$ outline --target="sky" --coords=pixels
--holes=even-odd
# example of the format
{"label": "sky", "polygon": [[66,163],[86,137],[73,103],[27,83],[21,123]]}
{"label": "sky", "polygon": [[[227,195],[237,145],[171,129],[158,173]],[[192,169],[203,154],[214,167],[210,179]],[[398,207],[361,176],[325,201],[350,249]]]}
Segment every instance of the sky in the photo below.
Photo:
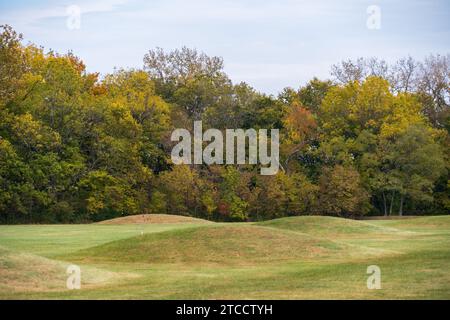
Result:
{"label": "sky", "polygon": [[0,24],[8,24],[24,35],[25,42],[30,42],[61,53],[72,51],[84,61],[89,71],[105,74],[113,72],[114,68],[142,68],[144,55],[150,49],[158,47],[168,50],[187,46],[224,59],[226,72],[235,83],[245,81],[258,90],[270,94],[276,94],[286,87],[298,88],[315,76],[324,79],[330,77],[331,65],[345,59],[362,57],[377,57],[390,62],[409,55],[420,60],[430,54],[450,54],[450,0],[317,0],[313,1],[293,0],[146,0],[109,0],[31,1],[20,0],[10,1],[0,0]]}

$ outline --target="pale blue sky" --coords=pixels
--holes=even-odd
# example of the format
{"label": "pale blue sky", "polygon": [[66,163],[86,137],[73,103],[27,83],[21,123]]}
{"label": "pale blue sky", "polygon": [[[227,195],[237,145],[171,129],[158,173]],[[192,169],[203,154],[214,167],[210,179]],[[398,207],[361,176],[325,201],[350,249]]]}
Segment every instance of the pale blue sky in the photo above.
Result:
{"label": "pale blue sky", "polygon": [[[322,78],[328,77],[331,65],[345,58],[354,58],[360,56],[375,56],[392,62],[400,57],[410,55],[419,59],[431,53],[450,53],[450,0],[413,0],[407,1],[343,0],[339,1],[325,0],[306,1],[298,0],[261,1],[253,0],[228,0],[224,1],[202,0],[152,0],[148,1],[130,0],[13,1],[0,0],[0,24],[7,23],[23,34],[26,40],[62,53],[72,50],[86,62],[89,71],[112,72],[114,67],[142,67],[142,59],[147,50],[158,46],[170,50],[184,45],[194,47],[211,55],[218,55],[224,58],[226,71],[234,82],[245,81],[259,90],[268,93],[276,93],[286,86],[299,87],[314,76]],[[381,30],[369,30],[366,25],[368,15],[366,11],[369,5],[378,5],[381,10]],[[81,28],[73,30],[68,29],[66,8],[70,5],[78,5],[81,10]]]}

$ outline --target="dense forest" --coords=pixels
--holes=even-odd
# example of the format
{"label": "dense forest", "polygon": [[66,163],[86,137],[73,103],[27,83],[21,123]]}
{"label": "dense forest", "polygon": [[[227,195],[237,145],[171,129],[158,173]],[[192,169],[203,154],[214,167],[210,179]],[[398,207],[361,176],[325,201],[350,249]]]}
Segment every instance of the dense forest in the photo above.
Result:
{"label": "dense forest", "polygon": [[[314,79],[297,89],[286,88],[277,96],[260,93],[244,82],[236,84],[225,74],[223,58],[209,56],[194,49],[184,48],[168,52],[158,48],[150,50],[143,58],[143,67],[139,70],[119,69],[108,75],[88,72],[82,60],[72,53],[59,54],[25,42],[9,25],[0,28],[0,219],[2,223],[43,223],[96,221],[119,216],[146,213],[163,213],[187,215],[221,221],[253,221],[293,215],[332,215],[336,216],[450,214],[449,146],[450,114],[450,55],[431,55],[421,61],[408,57],[391,64],[373,57],[343,61],[331,67],[330,79]],[[202,120],[204,129],[249,128],[280,129],[280,172],[273,176],[261,176],[257,165],[172,165],[170,155],[173,144],[169,136],[175,128],[192,129],[194,120]]]}

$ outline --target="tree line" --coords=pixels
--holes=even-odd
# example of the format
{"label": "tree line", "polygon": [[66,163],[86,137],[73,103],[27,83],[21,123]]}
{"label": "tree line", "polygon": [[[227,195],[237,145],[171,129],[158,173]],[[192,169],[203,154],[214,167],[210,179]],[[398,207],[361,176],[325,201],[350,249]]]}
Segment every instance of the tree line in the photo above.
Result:
{"label": "tree line", "polygon": [[[72,53],[61,54],[30,44],[23,45],[22,36],[6,25],[0,28],[0,217],[2,223],[85,222],[141,213],[163,213],[187,215],[221,221],[253,221],[287,216],[316,214],[355,217],[363,215],[446,214],[450,211],[448,164],[450,118],[449,71],[450,56],[431,55],[421,62],[409,57],[390,64],[376,58],[349,60],[332,66],[330,80],[313,79],[298,89],[286,88],[277,96],[260,93],[244,82],[234,84],[224,71],[224,60],[185,47],[169,52],[159,48],[150,50],[144,57],[142,69],[120,69],[102,77],[97,73],[88,72],[82,60]],[[280,172],[273,176],[260,176],[258,165],[173,165],[169,157],[173,143],[169,137],[175,128],[192,128],[194,120],[202,120],[204,128],[280,129]]]}

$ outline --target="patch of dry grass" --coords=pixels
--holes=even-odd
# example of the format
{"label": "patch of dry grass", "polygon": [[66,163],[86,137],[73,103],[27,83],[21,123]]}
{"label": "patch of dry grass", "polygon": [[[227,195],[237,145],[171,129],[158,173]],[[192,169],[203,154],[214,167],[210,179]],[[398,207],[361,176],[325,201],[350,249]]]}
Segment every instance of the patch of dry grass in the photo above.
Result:
{"label": "patch of dry grass", "polygon": [[[70,263],[62,261],[50,259],[26,253],[17,253],[0,247],[0,296],[13,293],[52,292],[58,292],[67,290],[66,283],[68,276],[66,271]],[[112,283],[119,279],[135,277],[132,273],[117,273],[85,265],[81,268],[82,280],[81,286],[85,289],[92,289]]]}

